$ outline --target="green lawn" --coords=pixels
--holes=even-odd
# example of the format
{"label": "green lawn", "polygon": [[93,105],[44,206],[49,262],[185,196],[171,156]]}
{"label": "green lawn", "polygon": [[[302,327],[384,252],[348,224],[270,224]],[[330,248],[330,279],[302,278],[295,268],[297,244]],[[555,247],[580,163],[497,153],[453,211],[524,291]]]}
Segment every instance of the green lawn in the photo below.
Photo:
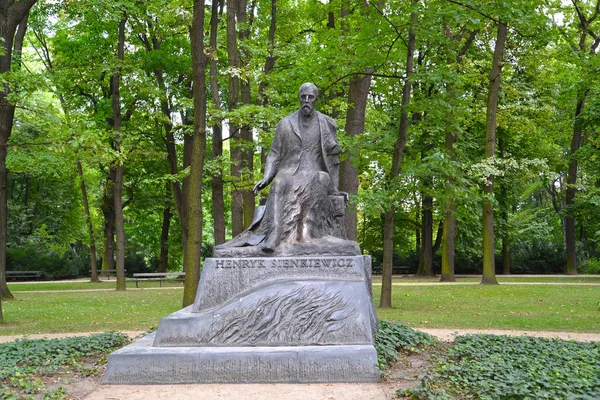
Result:
{"label": "green lawn", "polygon": [[[515,285],[482,286],[478,285],[393,286],[393,308],[388,310],[377,310],[381,319],[402,322],[412,327],[502,329],[565,331],[600,333],[600,286]],[[121,330],[146,330],[156,326],[162,317],[180,308],[182,297],[181,289],[172,289],[129,290],[125,292],[107,291],[61,292],[56,289],[73,290],[103,288],[114,288],[114,282],[95,284],[85,282],[65,283],[9,284],[17,300],[3,302],[5,323],[0,326],[0,335]],[[375,305],[379,302],[380,285],[374,285]],[[156,286],[156,282],[143,282],[143,287]],[[31,290],[54,290],[55,292],[36,293]]]}
{"label": "green lawn", "polygon": [[[116,282],[114,281],[103,281],[99,283],[94,283],[87,281],[65,282],[40,282],[34,283],[26,282],[20,283],[8,282],[8,286],[11,291],[36,291],[59,290],[79,290],[102,289],[116,289]],[[160,286],[158,281],[140,281],[138,284],[140,288],[160,287]],[[163,287],[183,287],[182,282],[176,281],[165,281],[161,283]],[[127,288],[136,288],[135,282],[131,281],[127,281],[126,284]]]}
{"label": "green lawn", "polygon": [[[412,327],[537,330],[592,332],[600,333],[600,286],[517,285],[495,285],[491,286],[471,285],[462,285],[446,286],[393,286],[393,309],[378,310],[380,319],[402,322]],[[375,305],[378,305],[381,286],[374,286]]]}
{"label": "green lawn", "polygon": [[[588,276],[582,275],[558,277],[554,276],[546,277],[542,276],[536,277],[525,277],[517,275],[513,275],[509,276],[496,276],[500,283],[504,282],[545,283],[593,283],[600,284],[600,277],[596,276]],[[411,276],[403,277],[394,275],[393,282],[404,283],[408,283],[439,282],[440,277],[426,278],[414,278]],[[462,277],[456,279],[456,282],[481,282],[481,277]],[[381,282],[381,275],[376,275],[372,277],[374,282]]]}
{"label": "green lawn", "polygon": [[73,332],[140,330],[147,330],[158,325],[160,318],[180,309],[182,300],[182,290],[167,289],[163,290],[132,290],[123,292],[107,291],[36,293],[15,293],[16,300],[2,302],[5,323],[0,326],[0,335]]}

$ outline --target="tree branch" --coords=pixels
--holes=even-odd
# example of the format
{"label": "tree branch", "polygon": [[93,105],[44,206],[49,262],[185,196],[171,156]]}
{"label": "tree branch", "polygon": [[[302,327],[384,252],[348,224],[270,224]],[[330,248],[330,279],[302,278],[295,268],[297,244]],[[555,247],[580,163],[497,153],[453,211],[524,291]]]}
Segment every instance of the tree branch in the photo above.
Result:
{"label": "tree branch", "polygon": [[481,11],[469,5],[461,3],[461,2],[454,0],[445,0],[447,1],[454,4],[467,8],[497,23],[500,23],[500,21],[492,16]]}

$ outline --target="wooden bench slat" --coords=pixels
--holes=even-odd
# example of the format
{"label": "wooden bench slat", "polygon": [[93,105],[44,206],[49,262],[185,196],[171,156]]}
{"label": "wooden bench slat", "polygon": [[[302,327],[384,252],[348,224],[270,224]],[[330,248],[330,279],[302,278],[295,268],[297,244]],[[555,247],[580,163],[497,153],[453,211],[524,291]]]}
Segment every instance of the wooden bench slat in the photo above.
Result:
{"label": "wooden bench slat", "polygon": [[183,281],[185,278],[185,272],[168,272],[164,273],[133,273],[133,279],[129,279],[136,282],[136,288],[139,288],[138,281],[159,281],[160,288],[162,285],[162,281]]}

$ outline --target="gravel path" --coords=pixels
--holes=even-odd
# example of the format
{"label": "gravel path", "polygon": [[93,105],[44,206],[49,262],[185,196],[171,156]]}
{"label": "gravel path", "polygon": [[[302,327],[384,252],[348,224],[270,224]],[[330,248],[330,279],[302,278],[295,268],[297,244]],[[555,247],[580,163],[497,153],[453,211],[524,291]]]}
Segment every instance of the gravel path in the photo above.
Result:
{"label": "gravel path", "polygon": [[[574,340],[583,342],[600,341],[600,333],[561,332],[545,331],[530,331],[508,330],[491,330],[469,329],[442,329],[420,328],[414,328],[430,334],[438,338],[439,340],[448,342],[453,341],[455,336],[469,334],[487,334],[517,336],[525,335],[526,336],[546,338],[557,338],[567,340]],[[81,332],[77,333],[62,333],[0,336],[0,343],[10,342],[15,340],[24,338],[33,339],[50,339],[80,336],[85,336],[101,332]],[[145,333],[144,331],[121,331],[133,338]]]}

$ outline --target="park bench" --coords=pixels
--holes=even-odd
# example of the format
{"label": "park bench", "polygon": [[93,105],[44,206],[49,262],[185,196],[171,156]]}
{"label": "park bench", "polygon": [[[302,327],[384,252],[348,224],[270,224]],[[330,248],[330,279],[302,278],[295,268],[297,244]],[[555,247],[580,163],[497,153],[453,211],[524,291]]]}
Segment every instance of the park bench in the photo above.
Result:
{"label": "park bench", "polygon": [[42,272],[40,271],[6,271],[6,276],[7,280],[13,280],[13,281],[18,279],[29,280],[37,280],[42,277]]}
{"label": "park bench", "polygon": [[[401,274],[404,275],[408,275],[409,273],[409,267],[407,266],[392,266],[392,274],[395,275]],[[381,265],[376,265],[378,266],[373,265],[372,273],[375,274],[382,274],[382,270],[383,266]]]}
{"label": "park bench", "polygon": [[170,273],[133,273],[133,279],[128,279],[135,281],[137,289],[138,287],[138,281],[158,281],[161,288],[162,286],[162,281],[184,281],[185,277],[185,272],[174,272]]}

